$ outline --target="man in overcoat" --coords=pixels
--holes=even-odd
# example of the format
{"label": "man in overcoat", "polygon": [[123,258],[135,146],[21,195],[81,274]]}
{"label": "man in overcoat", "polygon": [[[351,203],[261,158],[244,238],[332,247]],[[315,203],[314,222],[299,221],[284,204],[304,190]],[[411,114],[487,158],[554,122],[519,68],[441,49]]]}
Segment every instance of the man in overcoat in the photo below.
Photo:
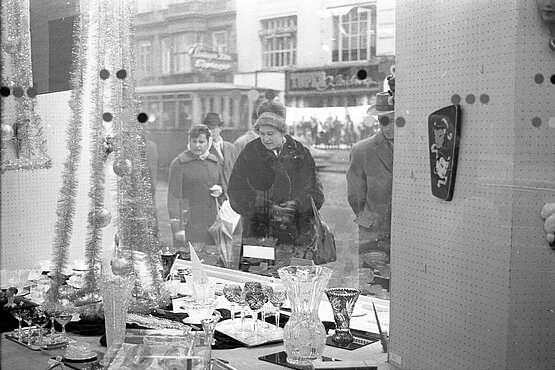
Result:
{"label": "man in overcoat", "polygon": [[347,185],[348,201],[356,217],[355,222],[358,226],[359,232],[359,255],[372,251],[382,251],[385,255],[385,259],[389,259],[392,193],[393,159],[394,118],[394,106],[387,92],[376,94],[376,104],[369,109],[370,113],[378,117],[379,125],[379,131],[369,138],[362,140],[355,144],[350,154],[350,162],[347,174]]}
{"label": "man in overcoat", "polygon": [[209,151],[217,157],[221,167],[224,183],[223,182],[224,189],[227,189],[232,170],[238,154],[234,144],[226,141],[221,136],[221,129],[223,124],[218,113],[208,113],[207,114],[203,122],[210,130],[212,137],[212,145]]}

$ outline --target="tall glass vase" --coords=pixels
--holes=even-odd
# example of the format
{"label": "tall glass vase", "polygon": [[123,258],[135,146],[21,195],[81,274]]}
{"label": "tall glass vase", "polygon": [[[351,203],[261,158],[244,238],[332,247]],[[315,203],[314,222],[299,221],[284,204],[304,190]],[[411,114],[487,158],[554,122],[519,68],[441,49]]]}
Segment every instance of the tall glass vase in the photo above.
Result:
{"label": "tall glass vase", "polygon": [[336,326],[335,332],[332,337],[333,342],[339,345],[348,345],[353,342],[354,339],[350,331],[350,321],[355,304],[360,294],[360,290],[352,288],[332,288],[324,290],[331,304],[332,309]]}
{"label": "tall glass vase", "polygon": [[279,275],[284,285],[291,304],[291,316],[284,328],[283,339],[288,362],[294,365],[307,366],[315,359],[319,359],[325,349],[326,331],[318,316],[318,310],[322,295],[332,274],[332,270],[326,267],[318,266],[289,266],[278,269]]}
{"label": "tall glass vase", "polygon": [[125,338],[127,311],[129,306],[132,287],[133,287],[133,281],[131,277],[122,277],[114,275],[103,275],[100,281],[100,288],[103,301],[105,321],[107,348],[109,348],[115,342],[123,342]]}

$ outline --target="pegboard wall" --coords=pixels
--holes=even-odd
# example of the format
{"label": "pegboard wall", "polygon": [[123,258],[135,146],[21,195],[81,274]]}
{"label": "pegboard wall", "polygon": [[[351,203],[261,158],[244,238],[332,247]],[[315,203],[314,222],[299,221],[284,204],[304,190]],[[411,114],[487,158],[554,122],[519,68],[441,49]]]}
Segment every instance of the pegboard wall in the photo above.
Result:
{"label": "pegboard wall", "polygon": [[[37,96],[37,112],[40,117],[47,142],[47,153],[52,158],[53,166],[49,169],[7,171],[1,175],[1,232],[0,269],[14,269],[23,268],[27,269],[40,268],[38,261],[51,259],[52,247],[54,241],[57,203],[62,183],[62,168],[68,154],[66,143],[66,130],[70,115],[68,103],[70,92],[51,93]],[[76,176],[79,182],[77,194],[73,230],[69,253],[69,261],[84,257],[87,213],[88,208],[89,168],[90,170],[87,141],[83,140],[83,147],[80,162]],[[89,137],[87,128],[83,128],[83,138]],[[11,95],[7,97],[2,97],[3,101],[15,98]]]}
{"label": "pegboard wall", "polygon": [[[555,369],[555,251],[548,246],[539,213],[544,203],[555,201],[555,53],[548,48],[549,30],[540,20],[535,1],[468,0],[457,2],[450,1],[404,0],[396,3],[396,121],[393,195],[390,361],[403,369],[489,369],[518,368]],[[449,203],[431,195],[427,123],[429,114],[453,103],[461,104],[462,120],[458,166],[453,199]]]}

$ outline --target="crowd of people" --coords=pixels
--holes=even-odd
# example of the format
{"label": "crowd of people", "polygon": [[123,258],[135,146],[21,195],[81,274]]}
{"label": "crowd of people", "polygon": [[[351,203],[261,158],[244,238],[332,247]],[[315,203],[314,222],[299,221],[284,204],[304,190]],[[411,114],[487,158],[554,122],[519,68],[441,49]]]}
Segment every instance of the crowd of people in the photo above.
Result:
{"label": "crowd of people", "polygon": [[[315,216],[312,203],[320,210],[325,200],[324,191],[316,173],[316,166],[308,148],[289,134],[291,128],[286,123],[286,107],[274,99],[257,101],[253,114],[254,127],[233,143],[224,141],[220,135],[222,121],[217,113],[208,113],[202,124],[194,125],[189,131],[187,149],[177,156],[170,165],[167,202],[175,248],[186,251],[185,242],[215,244],[208,230],[216,219],[218,206],[228,199],[233,210],[241,216],[239,237],[251,244],[264,239],[273,239],[276,245],[306,245],[311,238]],[[381,252],[384,260],[389,260],[394,120],[394,84],[390,91],[376,94],[376,104],[368,108],[367,115],[373,122],[365,136],[361,135],[367,131],[356,130],[348,115],[346,123],[330,117],[323,123],[313,119],[299,124],[295,133],[313,144],[342,144],[353,145],[346,180],[348,199],[359,228],[359,253]]]}

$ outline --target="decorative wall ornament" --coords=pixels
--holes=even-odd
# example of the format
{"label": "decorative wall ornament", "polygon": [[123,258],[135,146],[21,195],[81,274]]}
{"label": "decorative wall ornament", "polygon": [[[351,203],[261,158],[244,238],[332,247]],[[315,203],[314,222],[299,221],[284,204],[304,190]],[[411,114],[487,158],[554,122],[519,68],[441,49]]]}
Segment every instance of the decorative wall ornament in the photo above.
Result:
{"label": "decorative wall ornament", "polygon": [[429,116],[428,123],[431,184],[432,194],[437,197],[449,201],[452,199],[456,172],[459,141],[461,113],[459,104],[443,108],[434,112]]}
{"label": "decorative wall ornament", "polygon": [[555,51],[555,0],[537,0],[537,5],[541,20],[546,24],[550,32],[549,48],[553,51]]}
{"label": "decorative wall ornament", "polygon": [[1,44],[0,57],[2,87],[10,89],[10,94],[6,96],[2,95],[1,123],[1,164],[0,171],[45,168],[50,168],[52,163],[46,152],[46,143],[40,117],[36,112],[36,92],[32,85],[32,72],[30,43],[29,4],[28,0],[1,0]]}

